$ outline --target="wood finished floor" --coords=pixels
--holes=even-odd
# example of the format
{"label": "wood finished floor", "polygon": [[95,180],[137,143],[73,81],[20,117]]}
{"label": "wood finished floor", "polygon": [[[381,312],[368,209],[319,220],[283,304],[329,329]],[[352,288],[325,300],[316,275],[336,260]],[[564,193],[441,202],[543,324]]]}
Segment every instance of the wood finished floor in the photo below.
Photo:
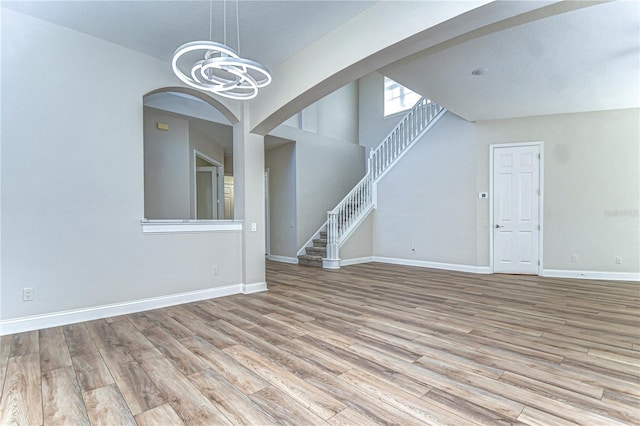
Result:
{"label": "wood finished floor", "polygon": [[268,424],[314,425],[421,424],[448,425],[494,424],[567,425],[605,425],[640,424],[640,361],[639,284],[457,273],[374,263],[343,268],[338,272],[285,264],[267,263],[268,292],[247,296],[239,295],[124,316],[2,337],[0,349],[0,423],[30,425],[55,424],[79,425]]}

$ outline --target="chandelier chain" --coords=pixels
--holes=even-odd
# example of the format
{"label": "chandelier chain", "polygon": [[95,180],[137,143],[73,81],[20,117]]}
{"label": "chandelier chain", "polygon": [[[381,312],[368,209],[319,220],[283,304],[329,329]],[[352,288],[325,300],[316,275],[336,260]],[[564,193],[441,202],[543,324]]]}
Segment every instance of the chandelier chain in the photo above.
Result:
{"label": "chandelier chain", "polygon": [[239,21],[239,0],[236,0],[236,20],[237,40],[237,52],[240,53],[240,40]]}
{"label": "chandelier chain", "polygon": [[211,41],[213,41],[212,34],[212,30],[213,12],[213,0],[210,0],[209,15],[209,39]]}

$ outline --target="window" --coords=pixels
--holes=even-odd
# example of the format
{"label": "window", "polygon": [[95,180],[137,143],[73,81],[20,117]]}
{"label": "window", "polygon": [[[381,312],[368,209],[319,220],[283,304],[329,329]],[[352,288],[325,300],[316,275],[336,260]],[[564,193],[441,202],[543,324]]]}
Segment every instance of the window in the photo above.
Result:
{"label": "window", "polygon": [[391,79],[385,76],[384,79],[384,117],[386,117],[411,109],[422,96],[405,87]]}

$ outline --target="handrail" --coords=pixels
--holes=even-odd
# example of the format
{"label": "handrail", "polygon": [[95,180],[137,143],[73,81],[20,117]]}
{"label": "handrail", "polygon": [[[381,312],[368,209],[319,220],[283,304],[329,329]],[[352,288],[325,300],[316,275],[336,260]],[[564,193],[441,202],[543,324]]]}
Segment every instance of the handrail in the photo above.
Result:
{"label": "handrail", "polygon": [[358,189],[359,187],[363,185],[368,181],[370,180],[370,176],[369,173],[371,172],[367,172],[367,173],[354,187],[338,204],[334,209],[328,212],[329,213],[337,213],[348,201],[354,194]]}

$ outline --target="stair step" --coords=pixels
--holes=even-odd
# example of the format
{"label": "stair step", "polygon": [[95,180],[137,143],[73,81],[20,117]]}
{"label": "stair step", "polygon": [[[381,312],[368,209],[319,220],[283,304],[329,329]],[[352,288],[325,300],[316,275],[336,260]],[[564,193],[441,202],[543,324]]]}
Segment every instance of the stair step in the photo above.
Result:
{"label": "stair step", "polygon": [[327,243],[327,239],[314,239],[313,242],[313,246],[316,247],[326,247]]}
{"label": "stair step", "polygon": [[323,239],[327,239],[327,232],[325,231],[320,231],[320,238]]}
{"label": "stair step", "polygon": [[322,247],[306,247],[306,254],[314,256],[317,256],[326,257],[326,246]]}
{"label": "stair step", "polygon": [[298,257],[298,261],[299,265],[310,266],[318,267],[322,267],[323,265],[322,257],[320,256],[306,255],[299,255]]}

